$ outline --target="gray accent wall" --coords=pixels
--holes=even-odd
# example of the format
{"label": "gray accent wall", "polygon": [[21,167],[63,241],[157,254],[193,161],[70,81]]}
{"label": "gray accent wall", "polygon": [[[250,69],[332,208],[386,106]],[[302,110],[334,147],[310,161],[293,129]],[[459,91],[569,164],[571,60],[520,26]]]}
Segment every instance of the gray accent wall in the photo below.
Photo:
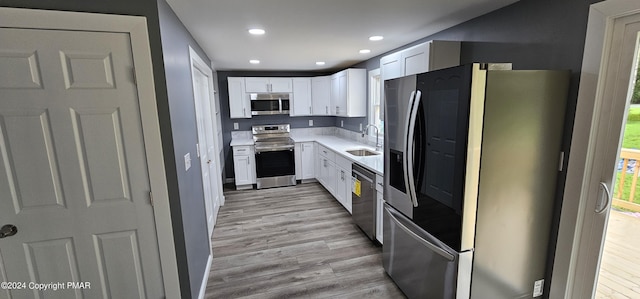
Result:
{"label": "gray accent wall", "polygon": [[[313,127],[334,127],[336,117],[332,116],[292,117],[286,115],[260,115],[247,119],[231,119],[230,114],[228,88],[228,77],[304,77],[323,76],[333,74],[331,73],[307,72],[298,72],[254,71],[217,71],[218,83],[218,91],[223,132],[223,143],[224,167],[225,165],[224,173],[226,178],[234,178],[233,159],[233,155],[230,147],[231,135],[232,131],[250,131],[252,125],[277,124],[290,124],[292,128],[309,128],[309,120],[313,120]],[[238,123],[239,129],[234,130],[234,123]]]}
{"label": "gray accent wall", "polygon": [[[188,288],[189,292],[183,291],[183,297],[194,298],[198,296],[206,268],[210,250],[207,222],[200,163],[196,150],[198,139],[189,47],[190,45],[209,66],[210,61],[204,52],[193,38],[165,0],[157,0],[158,7],[160,31],[164,61],[165,83],[167,92],[173,143],[176,174],[180,201],[180,208],[182,219],[182,231],[178,232],[184,239],[184,248],[187,259],[178,264],[182,269],[183,275],[188,274],[188,286],[182,286],[183,289]],[[187,152],[191,158],[191,166],[189,170],[185,170],[184,157]]]}
{"label": "gray accent wall", "polygon": [[[197,297],[206,259],[202,260],[203,236],[197,232],[191,232],[192,228],[198,226],[198,230],[206,230],[206,223],[203,217],[204,205],[201,193],[201,178],[187,176],[177,168],[177,157],[183,150],[179,144],[184,141],[180,136],[180,128],[187,129],[190,125],[180,126],[184,123],[195,122],[195,116],[189,116],[186,109],[176,108],[180,101],[185,101],[192,96],[177,90],[172,83],[172,99],[169,98],[165,75],[165,64],[161,39],[159,13],[159,4],[163,12],[163,25],[164,35],[177,34],[185,34],[186,30],[182,32],[172,27],[181,27],[182,25],[171,20],[173,14],[164,0],[141,0],[137,1],[123,0],[99,1],[70,0],[60,1],[38,0],[29,1],[17,0],[0,0],[0,6],[7,7],[110,14],[142,16],[147,19],[158,112],[171,213],[171,216],[182,298]],[[179,55],[177,60],[184,68],[185,58],[181,56],[185,53],[188,60],[188,50],[186,40],[193,41],[187,32],[187,36],[178,38],[177,42],[181,42],[186,50],[179,49],[175,54]],[[178,68],[168,67],[172,77]],[[174,150],[174,135],[178,136],[177,142],[178,148]],[[196,173],[193,165],[189,174]],[[192,154],[193,163],[197,161],[196,157]],[[170,65],[173,61],[169,60],[166,64]],[[195,212],[196,208],[200,208],[200,212]],[[198,289],[193,288],[197,283]],[[197,214],[191,219],[193,213]]]}
{"label": "gray accent wall", "polygon": [[[589,6],[600,0],[522,0],[513,4],[411,43],[369,60],[352,66],[370,70],[379,68],[379,58],[385,55],[430,40],[442,40],[463,41],[461,47],[461,63],[484,62],[512,62],[514,69],[551,69],[571,71],[571,80],[566,109],[562,148],[566,154],[563,169],[558,178],[553,221],[550,228],[551,236],[549,243],[544,298],[548,297],[553,266],[566,174],[578,92],[588,17]],[[349,120],[349,127],[356,125]]]}

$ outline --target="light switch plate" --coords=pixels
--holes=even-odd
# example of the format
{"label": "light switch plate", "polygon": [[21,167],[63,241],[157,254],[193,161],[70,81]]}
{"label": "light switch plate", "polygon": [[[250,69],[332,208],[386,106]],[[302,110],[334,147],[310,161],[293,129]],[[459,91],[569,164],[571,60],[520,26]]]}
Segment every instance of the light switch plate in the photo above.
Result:
{"label": "light switch plate", "polygon": [[345,121],[341,120],[341,127],[344,127],[344,122]]}
{"label": "light switch plate", "polygon": [[363,130],[363,126],[361,122],[359,125],[359,131],[361,132]]}
{"label": "light switch plate", "polygon": [[313,126],[313,120],[309,120],[309,126]]}
{"label": "light switch plate", "polygon": [[534,282],[533,297],[537,297],[542,296],[543,293],[544,279],[542,279]]}
{"label": "light switch plate", "polygon": [[190,153],[188,153],[184,155],[185,169],[185,171],[187,171],[189,170],[191,166],[191,162]]}
{"label": "light switch plate", "polygon": [[234,129],[234,130],[238,130],[239,128],[239,124],[236,122],[233,123]]}

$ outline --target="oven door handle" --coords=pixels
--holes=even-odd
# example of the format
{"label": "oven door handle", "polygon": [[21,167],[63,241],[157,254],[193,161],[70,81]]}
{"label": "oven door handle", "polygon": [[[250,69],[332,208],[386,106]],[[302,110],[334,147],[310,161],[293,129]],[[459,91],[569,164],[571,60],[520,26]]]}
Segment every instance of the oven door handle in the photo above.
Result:
{"label": "oven door handle", "polygon": [[262,152],[284,151],[288,150],[289,151],[293,151],[295,147],[294,145],[289,145],[285,146],[271,147],[259,148],[255,148],[256,155]]}

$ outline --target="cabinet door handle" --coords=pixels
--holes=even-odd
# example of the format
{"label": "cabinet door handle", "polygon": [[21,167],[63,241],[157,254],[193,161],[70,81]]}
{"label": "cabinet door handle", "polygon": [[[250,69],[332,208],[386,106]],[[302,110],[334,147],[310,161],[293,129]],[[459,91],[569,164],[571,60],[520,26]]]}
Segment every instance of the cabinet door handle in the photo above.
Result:
{"label": "cabinet door handle", "polygon": [[246,116],[246,108],[243,108],[243,116]]}
{"label": "cabinet door handle", "polygon": [[328,110],[328,106],[324,107],[326,108],[326,114],[329,114]]}
{"label": "cabinet door handle", "polygon": [[250,162],[248,158],[247,161],[247,165],[250,165]]}
{"label": "cabinet door handle", "polygon": [[312,113],[312,109],[313,108],[309,107],[309,112],[310,116]]}

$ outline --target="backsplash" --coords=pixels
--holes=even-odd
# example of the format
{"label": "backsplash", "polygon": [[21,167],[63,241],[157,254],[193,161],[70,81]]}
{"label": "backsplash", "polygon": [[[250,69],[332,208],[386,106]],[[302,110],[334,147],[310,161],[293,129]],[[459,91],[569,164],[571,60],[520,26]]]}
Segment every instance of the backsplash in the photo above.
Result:
{"label": "backsplash", "polygon": [[[313,128],[292,128],[290,134],[295,141],[296,137],[315,135],[328,135],[335,136],[354,141],[366,144],[375,147],[376,137],[367,135],[363,138],[361,133],[351,131],[346,129],[334,127],[317,127]],[[252,135],[251,131],[232,131],[231,134],[232,139],[251,139]],[[383,137],[382,134],[379,138],[380,144],[383,144]]]}

